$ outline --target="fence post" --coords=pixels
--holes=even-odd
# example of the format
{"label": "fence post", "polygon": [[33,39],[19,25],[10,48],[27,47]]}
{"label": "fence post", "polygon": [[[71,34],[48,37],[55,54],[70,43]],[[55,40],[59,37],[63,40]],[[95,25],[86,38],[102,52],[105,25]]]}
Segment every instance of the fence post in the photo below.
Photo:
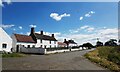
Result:
{"label": "fence post", "polygon": [[47,50],[48,49],[44,48],[44,54],[47,54]]}

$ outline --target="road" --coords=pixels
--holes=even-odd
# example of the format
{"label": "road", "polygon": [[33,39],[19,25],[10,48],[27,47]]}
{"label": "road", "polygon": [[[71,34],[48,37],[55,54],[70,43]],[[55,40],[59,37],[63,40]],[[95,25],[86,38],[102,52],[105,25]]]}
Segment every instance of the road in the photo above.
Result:
{"label": "road", "polygon": [[83,57],[83,55],[87,52],[91,50],[84,50],[82,51],[71,52],[61,53],[56,54],[44,55],[30,55],[25,57],[15,58],[4,58],[2,59],[3,67],[2,66],[3,70],[105,70],[105,69],[100,67],[95,64],[91,63],[90,61]]}

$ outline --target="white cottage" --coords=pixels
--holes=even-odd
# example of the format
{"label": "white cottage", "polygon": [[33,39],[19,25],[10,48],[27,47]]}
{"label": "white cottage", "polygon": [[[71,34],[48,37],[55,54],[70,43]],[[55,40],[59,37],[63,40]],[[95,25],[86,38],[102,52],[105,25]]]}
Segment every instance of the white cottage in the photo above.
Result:
{"label": "white cottage", "polygon": [[54,34],[50,35],[52,36],[44,35],[42,30],[40,34],[39,33],[35,33],[35,32],[34,28],[31,28],[31,34],[30,35],[36,43],[35,47],[46,48],[53,48],[57,47],[57,40],[55,39]]}
{"label": "white cottage", "polygon": [[33,40],[31,36],[24,35],[18,34],[13,34],[12,37],[13,42],[12,43],[13,51],[16,52],[20,52],[21,48],[21,47],[32,48],[30,47],[35,47],[35,43],[36,44],[34,40]]}
{"label": "white cottage", "polygon": [[12,52],[11,51],[12,45],[12,40],[10,36],[3,30],[4,29],[0,27],[0,51]]}
{"label": "white cottage", "polygon": [[68,46],[69,47],[73,47],[78,45],[76,44],[78,43],[74,42],[74,40],[68,40],[68,42],[65,38],[64,40],[64,44],[65,42]]}
{"label": "white cottage", "polygon": [[58,43],[58,47],[67,47],[67,44],[62,42],[56,42]]}

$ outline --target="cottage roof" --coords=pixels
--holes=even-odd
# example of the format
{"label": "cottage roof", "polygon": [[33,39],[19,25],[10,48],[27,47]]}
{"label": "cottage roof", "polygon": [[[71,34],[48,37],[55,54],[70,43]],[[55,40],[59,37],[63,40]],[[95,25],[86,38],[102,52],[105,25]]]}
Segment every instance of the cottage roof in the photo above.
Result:
{"label": "cottage roof", "polygon": [[77,43],[73,41],[75,40],[69,40],[69,42],[68,40],[69,44],[77,44]]}
{"label": "cottage roof", "polygon": [[32,38],[31,36],[24,35],[18,34],[14,34],[16,38],[17,42],[22,42],[31,43],[35,43],[35,42]]}
{"label": "cottage roof", "polygon": [[46,35],[42,35],[42,34],[35,33],[35,35],[37,39],[48,40],[53,41],[57,41],[54,37]]}
{"label": "cottage roof", "polygon": [[58,42],[58,45],[62,45],[66,46],[66,43],[60,42]]}

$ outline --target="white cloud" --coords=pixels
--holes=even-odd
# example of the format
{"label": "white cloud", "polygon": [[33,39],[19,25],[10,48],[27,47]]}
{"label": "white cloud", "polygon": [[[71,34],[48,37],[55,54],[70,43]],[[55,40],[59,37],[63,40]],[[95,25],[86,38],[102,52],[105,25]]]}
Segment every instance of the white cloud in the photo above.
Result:
{"label": "white cloud", "polygon": [[80,20],[83,20],[83,17],[80,17]]}
{"label": "white cloud", "polygon": [[108,28],[104,29],[103,29],[96,31],[102,34],[103,35],[109,35],[118,33],[118,29],[116,28],[109,29]]}
{"label": "white cloud", "polygon": [[[82,44],[88,42],[93,43],[91,44],[95,45],[98,37],[100,40],[101,41],[104,43],[110,39],[118,39],[118,29],[116,28],[103,28],[97,29],[99,28],[95,29],[94,27],[87,26],[86,24],[86,26],[82,26],[81,29],[82,30],[88,31],[83,34],[79,33],[77,33],[71,34],[73,33],[69,34],[63,35],[66,39],[67,38],[75,40],[78,44]],[[90,34],[86,33],[88,32],[92,32]]]}
{"label": "white cloud", "polygon": [[85,13],[85,17],[90,17],[96,12],[93,11],[88,12],[86,15]]}
{"label": "white cloud", "polygon": [[77,33],[81,31],[82,30],[89,32],[95,31],[93,30],[96,28],[86,25],[85,25],[81,27],[76,29],[70,30],[68,31],[71,33]]}
{"label": "white cloud", "polygon": [[36,28],[38,26],[34,25],[32,25],[32,24],[28,26]]}
{"label": "white cloud", "polygon": [[89,14],[85,14],[85,17],[89,17],[92,16],[88,13]]}
{"label": "white cloud", "polygon": [[90,11],[91,15],[92,14],[96,13],[94,11]]}
{"label": "white cloud", "polygon": [[11,4],[13,2],[10,0],[0,0],[0,6],[4,6],[3,2],[7,2],[7,4]]}
{"label": "white cloud", "polygon": [[89,27],[90,26],[85,25],[85,26],[80,27],[80,29],[85,29]]}
{"label": "white cloud", "polygon": [[95,29],[92,27],[90,27],[86,29],[87,32],[91,32]]}
{"label": "white cloud", "polygon": [[92,32],[94,29],[95,28],[87,25],[80,27],[81,30],[84,30],[88,32]]}
{"label": "white cloud", "polygon": [[69,17],[71,15],[66,13],[60,15],[57,13],[51,13],[50,16],[52,18],[56,20],[56,21],[60,21],[63,17]]}
{"label": "white cloud", "polygon": [[2,0],[0,0],[0,6],[4,6]]}
{"label": "white cloud", "polygon": [[4,24],[0,24],[0,27],[5,28],[10,28],[14,26],[16,26],[12,24],[6,25]]}
{"label": "white cloud", "polygon": [[70,33],[78,33],[79,32],[79,28],[74,30],[69,30]]}
{"label": "white cloud", "polygon": [[19,29],[23,29],[23,27],[21,26],[19,26]]}
{"label": "white cloud", "polygon": [[13,2],[10,0],[6,0],[4,1],[8,3],[6,4],[11,4]]}
{"label": "white cloud", "polygon": [[15,27],[13,30],[16,31]]}

